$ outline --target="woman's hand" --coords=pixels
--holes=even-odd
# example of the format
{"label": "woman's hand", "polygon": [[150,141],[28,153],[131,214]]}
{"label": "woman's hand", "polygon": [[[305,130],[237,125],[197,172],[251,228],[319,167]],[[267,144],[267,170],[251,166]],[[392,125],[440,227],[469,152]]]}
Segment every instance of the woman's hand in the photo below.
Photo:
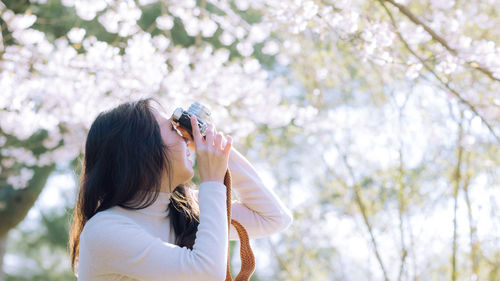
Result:
{"label": "woman's hand", "polygon": [[209,124],[206,131],[206,140],[201,136],[197,122],[196,117],[192,116],[190,119],[193,130],[192,130],[199,172],[201,181],[218,181],[222,183],[228,166],[228,159],[232,144],[232,138],[229,136],[225,137],[227,141],[225,147],[222,147],[222,141],[223,137],[221,133],[216,133],[213,124]]}

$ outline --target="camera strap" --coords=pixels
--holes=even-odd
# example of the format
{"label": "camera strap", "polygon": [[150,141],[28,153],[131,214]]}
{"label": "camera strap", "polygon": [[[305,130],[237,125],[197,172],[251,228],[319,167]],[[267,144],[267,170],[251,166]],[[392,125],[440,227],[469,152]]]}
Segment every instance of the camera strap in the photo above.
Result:
{"label": "camera strap", "polygon": [[[227,189],[227,195],[226,202],[227,206],[228,228],[228,236],[229,238],[230,225],[232,224],[237,231],[239,237],[240,243],[240,250],[241,268],[239,274],[235,277],[235,281],[248,281],[253,273],[255,269],[255,258],[252,250],[250,246],[250,242],[248,234],[245,228],[240,223],[233,219],[231,219],[231,175],[228,167],[224,179],[224,183]],[[230,269],[229,240],[228,241],[228,255],[226,277],[225,281],[232,281],[232,277],[230,273]]]}

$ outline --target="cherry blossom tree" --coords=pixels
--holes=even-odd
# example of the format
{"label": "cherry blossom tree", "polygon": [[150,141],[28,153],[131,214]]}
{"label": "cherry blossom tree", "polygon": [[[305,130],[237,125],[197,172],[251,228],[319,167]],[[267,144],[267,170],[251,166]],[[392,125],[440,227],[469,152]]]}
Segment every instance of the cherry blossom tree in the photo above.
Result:
{"label": "cherry blossom tree", "polygon": [[[0,86],[2,93],[0,97],[1,185],[0,195],[1,241],[5,244],[7,233],[23,219],[39,195],[50,173],[56,169],[56,163],[72,162],[81,153],[86,131],[99,112],[123,101],[148,96],[157,97],[168,110],[197,100],[211,106],[220,129],[241,138],[259,124],[278,126],[288,123],[283,118],[263,119],[252,113],[259,109],[272,108],[277,117],[287,109],[281,104],[277,87],[280,82],[270,78],[259,62],[248,53],[244,56],[239,55],[236,44],[231,45],[237,36],[246,36],[249,27],[231,31],[231,20],[241,20],[238,14],[224,15],[219,12],[230,7],[226,5],[197,7],[195,1],[180,1],[169,3],[160,3],[124,1],[42,1],[22,2],[13,1],[0,4],[2,31],[0,50],[1,61]],[[227,30],[222,30],[217,23],[225,26]],[[236,118],[246,121],[232,122]],[[215,36],[216,31],[223,34]]]}

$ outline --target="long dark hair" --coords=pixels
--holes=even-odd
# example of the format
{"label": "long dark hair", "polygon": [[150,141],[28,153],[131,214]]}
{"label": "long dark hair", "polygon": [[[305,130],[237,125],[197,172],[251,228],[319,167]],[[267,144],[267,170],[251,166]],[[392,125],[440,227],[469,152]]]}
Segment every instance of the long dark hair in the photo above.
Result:
{"label": "long dark hair", "polygon": [[[163,176],[166,172],[170,184],[172,177],[172,169],[168,147],[163,143],[159,126],[153,114],[152,102],[157,102],[152,99],[143,99],[137,101],[124,103],[111,110],[100,113],[91,126],[87,136],[80,180],[79,194],[75,207],[69,243],[72,268],[75,273],[78,260],[80,235],[87,221],[97,213],[115,206],[131,209],[141,209],[151,205],[158,197]],[[172,192],[169,206],[170,220],[176,235],[176,244],[192,249],[199,221],[199,207],[191,193],[193,183],[189,181],[176,187]]]}

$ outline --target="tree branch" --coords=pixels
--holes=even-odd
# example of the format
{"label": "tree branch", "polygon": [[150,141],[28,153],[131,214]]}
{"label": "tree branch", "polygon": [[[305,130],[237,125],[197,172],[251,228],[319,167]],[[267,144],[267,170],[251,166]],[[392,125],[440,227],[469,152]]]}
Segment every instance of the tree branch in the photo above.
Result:
{"label": "tree branch", "polygon": [[398,37],[402,42],[406,48],[412,55],[416,57],[426,70],[427,70],[453,95],[458,98],[460,102],[467,106],[475,115],[479,117],[486,126],[490,132],[496,139],[500,141],[500,137],[496,133],[493,128],[489,123],[477,110],[474,106],[460,95],[456,90],[452,88],[448,82],[443,81],[435,71],[429,66],[425,60],[421,57],[412,49],[399,31],[397,24],[391,12],[384,3],[385,0],[376,0],[379,1],[384,9],[387,13],[394,27],[396,33]]}
{"label": "tree branch", "polygon": [[[469,195],[469,191],[470,173],[466,173],[464,180],[463,188],[468,212],[469,227],[470,249],[470,256],[472,268],[472,274],[476,276],[476,279],[479,274],[478,261],[478,257],[479,245],[477,242],[476,230],[477,231],[473,218],[472,209],[471,203]],[[467,165],[469,164],[470,152],[465,154],[465,162]],[[475,280],[472,276],[470,280]]]}
{"label": "tree branch", "polygon": [[270,239],[267,239],[267,241],[273,254],[277,259],[279,264],[280,264],[281,269],[282,269],[291,277],[292,275],[289,269],[287,264],[283,259],[280,254],[277,253],[276,246],[272,243]]}
{"label": "tree branch", "polygon": [[[456,56],[458,55],[458,51],[450,46],[445,39],[441,36],[415,15],[405,6],[398,3],[393,0],[378,0],[379,2],[382,1],[387,2],[399,9],[399,10],[415,24],[423,27],[423,28],[434,40],[438,42],[447,50],[452,54]],[[467,61],[467,64],[474,69],[478,70],[487,76],[491,79],[495,81],[500,81],[500,79],[495,77],[493,73],[489,70],[481,65],[476,61]]]}
{"label": "tree branch", "polygon": [[[201,0],[200,5],[200,18],[203,19],[207,18],[206,9],[206,0]],[[195,46],[198,47],[200,46],[202,38],[202,33],[203,32],[199,31],[195,38]]]}
{"label": "tree branch", "polygon": [[[401,255],[401,262],[398,277],[398,281],[401,281],[404,272],[408,250],[406,247],[404,231],[404,215],[406,207],[405,200],[405,186],[403,178],[405,173],[404,171],[403,158],[403,141],[400,136],[399,141],[399,162],[397,183],[398,185],[398,199],[399,203],[398,210],[400,225]],[[402,128],[402,121],[403,111],[406,104],[408,100],[408,95],[406,98],[402,106],[399,107],[398,122],[400,132]]]}
{"label": "tree branch", "polygon": [[[351,187],[349,186],[327,165],[328,169],[331,174],[336,176],[341,184],[347,189],[353,189],[355,196],[355,200],[361,212],[363,219],[364,223],[368,230],[373,248],[376,258],[380,266],[383,273],[384,279],[386,281],[390,280],[388,277],[385,267],[378,249],[377,242],[374,235],[371,223],[370,223],[367,212],[366,207],[362,199],[361,194],[359,188],[359,184],[355,184]],[[344,164],[347,168],[352,179],[355,180],[354,173],[352,168],[349,164],[347,160],[347,156],[342,152],[342,157]],[[338,144],[334,143],[334,144],[339,152],[341,151]]]}

